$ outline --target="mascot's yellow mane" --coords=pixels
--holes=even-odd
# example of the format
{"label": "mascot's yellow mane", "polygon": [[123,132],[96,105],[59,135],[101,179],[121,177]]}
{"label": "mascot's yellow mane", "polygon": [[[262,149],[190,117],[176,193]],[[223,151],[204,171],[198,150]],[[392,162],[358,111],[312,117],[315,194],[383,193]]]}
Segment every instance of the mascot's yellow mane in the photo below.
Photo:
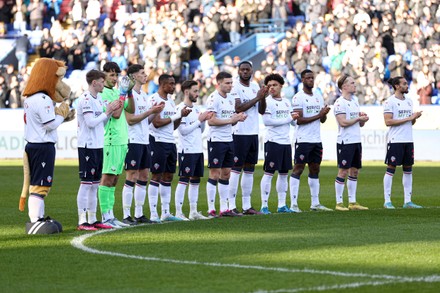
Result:
{"label": "mascot's yellow mane", "polygon": [[28,82],[23,92],[23,96],[27,97],[39,92],[43,92],[47,94],[52,100],[59,103],[63,101],[70,93],[70,87],[62,81],[63,78],[66,72],[66,68],[64,62],[52,59],[46,58],[42,58],[37,61],[32,69]]}

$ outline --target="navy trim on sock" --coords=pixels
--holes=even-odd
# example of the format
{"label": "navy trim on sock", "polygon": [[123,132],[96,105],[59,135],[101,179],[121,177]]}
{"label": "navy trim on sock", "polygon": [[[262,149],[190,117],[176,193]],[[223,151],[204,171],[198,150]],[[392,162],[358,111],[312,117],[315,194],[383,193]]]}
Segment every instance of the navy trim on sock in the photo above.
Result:
{"label": "navy trim on sock", "polygon": [[127,180],[125,181],[125,185],[127,185],[131,187],[134,187],[135,183],[135,182]]}

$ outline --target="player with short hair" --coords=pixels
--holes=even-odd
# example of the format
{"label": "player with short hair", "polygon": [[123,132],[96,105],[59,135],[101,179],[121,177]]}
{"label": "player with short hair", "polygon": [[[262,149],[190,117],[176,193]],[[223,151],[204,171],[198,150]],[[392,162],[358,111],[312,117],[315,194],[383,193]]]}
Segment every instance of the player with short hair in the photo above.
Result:
{"label": "player with short hair", "polygon": [[286,197],[288,185],[288,172],[292,167],[292,151],[290,135],[290,125],[294,125],[294,121],[299,115],[293,111],[291,102],[287,99],[282,97],[281,93],[284,82],[284,78],[280,75],[275,73],[267,75],[263,82],[268,89],[269,95],[262,104],[261,109],[265,109],[263,120],[265,126],[264,145],[265,158],[264,161],[264,174],[260,183],[262,204],[261,211],[264,214],[270,214],[268,204],[271,188],[271,184],[274,173],[278,170],[278,175],[276,183],[276,188],[278,195],[278,213],[291,213],[295,211],[289,209],[286,203]]}
{"label": "player with short hair", "polygon": [[103,112],[103,104],[101,94],[104,88],[105,77],[105,73],[95,70],[90,70],[86,75],[86,80],[89,87],[77,100],[78,142],[79,176],[81,181],[77,196],[77,201],[79,221],[77,229],[87,231],[114,228],[97,220],[96,216],[97,204],[97,196],[98,188],[102,173],[104,138],[104,127],[112,113],[121,106],[119,101],[114,101],[108,104],[105,112]]}
{"label": "player with short hair", "polygon": [[387,150],[385,161],[387,168],[383,181],[384,187],[384,197],[385,199],[384,208],[389,209],[394,209],[391,199],[392,182],[396,167],[402,165],[403,171],[402,183],[404,190],[404,203],[403,208],[421,208],[423,207],[412,202],[412,166],[414,163],[414,147],[412,130],[412,126],[416,121],[422,115],[422,111],[416,112],[413,111],[413,101],[404,95],[408,93],[408,81],[403,77],[399,76],[390,79],[389,82],[392,86],[394,90],[394,94],[387,99],[384,104],[384,118],[386,126],[389,126]]}
{"label": "player with short hair", "polygon": [[[133,114],[126,113],[126,118],[128,125],[128,150],[125,159],[126,180],[122,192],[123,214],[123,222],[130,225],[146,223],[152,223],[149,219],[145,217],[143,211],[146,195],[146,191],[150,166],[151,168],[151,158],[149,140],[149,124],[152,120],[164,107],[164,103],[151,105],[147,94],[142,90],[142,86],[147,82],[147,76],[143,66],[138,64],[134,64],[128,67],[127,74],[134,80],[135,84],[132,90],[135,109]],[[135,209],[134,220],[131,216],[131,209],[133,198],[135,199]]]}
{"label": "player with short hair", "polygon": [[322,95],[316,91],[313,91],[314,83],[314,74],[311,70],[307,69],[301,72],[301,78],[303,85],[303,90],[297,93],[293,98],[293,111],[298,114],[297,123],[295,134],[295,143],[294,166],[290,179],[290,187],[291,205],[290,209],[296,212],[301,212],[297,204],[300,181],[300,177],[307,163],[309,170],[308,180],[311,196],[311,205],[310,210],[315,211],[330,211],[332,210],[319,203],[319,192],[320,186],[319,179],[320,165],[322,160],[323,150],[320,132],[320,124],[327,120],[327,115],[330,109],[324,102]]}
{"label": "player with short hair", "polygon": [[[369,119],[368,115],[360,111],[358,99],[354,94],[356,91],[356,85],[354,79],[346,74],[339,78],[337,83],[342,95],[335,101],[334,108],[334,112],[338,125],[337,148],[338,174],[335,181],[336,201],[336,205],[335,209],[339,211],[358,210],[366,210],[369,209],[356,202],[357,179],[359,171],[362,167],[362,150],[360,129]],[[343,193],[347,174],[348,176],[347,186],[348,192],[349,204],[348,208],[343,205]]]}
{"label": "player with short hair", "polygon": [[98,193],[103,221],[106,224],[116,228],[127,227],[128,225],[120,221],[114,216],[113,209],[115,201],[115,191],[119,176],[123,172],[125,158],[128,147],[128,128],[125,116],[125,112],[134,113],[134,103],[131,91],[132,84],[129,78],[120,79],[119,90],[115,88],[118,81],[118,77],[121,71],[118,65],[114,62],[108,62],[104,64],[103,69],[106,75],[102,97],[104,105],[104,111],[114,101],[119,101],[121,107],[113,112],[105,127],[103,168],[101,181],[99,186]]}
{"label": "player with short hair", "polygon": [[204,159],[202,145],[202,134],[205,127],[205,121],[210,119],[214,113],[208,111],[202,112],[201,108],[195,104],[199,96],[199,85],[196,81],[190,80],[182,82],[181,89],[184,95],[183,102],[177,106],[177,112],[186,107],[192,110],[187,116],[182,118],[178,128],[179,144],[178,156],[179,166],[179,181],[175,193],[175,199],[176,217],[184,220],[188,220],[182,210],[186,188],[189,183],[189,188],[188,195],[190,206],[189,220],[204,220],[209,219],[197,211],[197,204],[199,193],[200,178],[204,175]]}
{"label": "player with short hair", "polygon": [[[181,221],[181,219],[174,216],[170,213],[171,190],[171,183],[176,170],[177,156],[177,152],[173,132],[180,124],[182,117],[186,117],[192,110],[184,106],[179,112],[171,96],[175,90],[175,80],[171,75],[163,74],[159,78],[159,91],[150,97],[150,101],[153,105],[164,103],[164,107],[160,114],[155,116],[152,121],[150,131],[151,129],[150,143],[152,151],[151,160],[152,167],[151,169],[152,177],[148,189],[148,193],[150,209],[150,220],[155,222],[166,221]],[[157,212],[157,204],[159,193],[161,198],[161,207],[162,213],[160,219]]]}
{"label": "player with short hair", "polygon": [[231,93],[235,95],[235,111],[238,113],[242,112],[246,113],[247,117],[245,121],[239,122],[234,126],[233,131],[234,148],[235,152],[234,161],[234,165],[232,168],[230,179],[230,191],[228,200],[230,209],[238,214],[240,213],[236,208],[236,196],[242,170],[243,172],[241,179],[242,201],[242,210],[244,215],[260,214],[260,212],[255,210],[251,204],[251,198],[253,183],[253,174],[255,169],[255,165],[258,161],[258,156],[259,142],[258,138],[259,128],[258,102],[266,97],[267,89],[264,85],[261,89],[257,83],[252,81],[253,69],[251,61],[244,60],[238,66],[238,78],[234,81]]}
{"label": "player with short hair", "polygon": [[230,172],[234,162],[234,146],[232,134],[232,126],[240,121],[244,121],[247,117],[244,112],[239,113],[235,113],[235,100],[236,96],[231,94],[232,86],[233,82],[232,75],[226,72],[219,72],[216,77],[217,85],[217,89],[209,97],[207,101],[207,111],[214,112],[213,117],[208,120],[209,127],[208,144],[208,159],[209,177],[207,185],[208,211],[209,217],[217,217],[215,206],[215,201],[218,182],[218,190],[220,198],[220,216],[238,216],[240,215],[230,210],[228,206]]}

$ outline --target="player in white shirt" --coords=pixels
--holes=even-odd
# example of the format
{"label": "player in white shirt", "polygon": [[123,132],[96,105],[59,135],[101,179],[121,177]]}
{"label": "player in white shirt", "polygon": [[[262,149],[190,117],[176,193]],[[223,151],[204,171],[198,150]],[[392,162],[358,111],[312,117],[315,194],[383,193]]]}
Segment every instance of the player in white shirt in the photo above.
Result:
{"label": "player in white shirt", "polygon": [[385,164],[387,164],[387,169],[383,180],[384,186],[384,197],[385,199],[384,208],[389,209],[394,209],[391,199],[392,180],[396,167],[402,165],[403,171],[403,176],[402,180],[404,191],[404,203],[403,208],[421,208],[423,207],[412,202],[412,166],[414,163],[414,148],[412,130],[412,126],[422,114],[422,111],[416,112],[413,111],[413,104],[411,99],[405,96],[408,92],[408,83],[404,77],[397,76],[389,80],[394,90],[394,94],[385,101],[384,106],[384,116],[385,124],[390,127],[388,134],[388,139],[387,152],[385,160]]}
{"label": "player in white shirt", "polygon": [[320,186],[319,179],[320,165],[322,160],[323,150],[320,132],[320,124],[327,120],[327,115],[330,109],[324,102],[322,95],[313,90],[314,84],[314,73],[307,69],[301,72],[301,78],[304,88],[293,97],[293,110],[298,114],[297,123],[295,134],[295,143],[294,166],[290,179],[290,189],[291,205],[290,209],[297,212],[301,212],[297,204],[300,181],[300,177],[304,170],[306,164],[308,164],[309,171],[308,180],[311,196],[311,205],[310,209],[313,211],[332,211],[330,209],[321,204],[319,200],[319,192]]}
{"label": "player in white shirt", "polygon": [[[165,103],[150,105],[149,96],[141,89],[147,80],[147,76],[142,65],[134,64],[128,68],[127,73],[135,82],[132,92],[135,106],[134,114],[126,113],[126,118],[128,125],[128,151],[125,160],[126,180],[122,192],[123,214],[123,218],[122,222],[131,225],[146,223],[152,223],[149,219],[145,217],[143,211],[146,195],[146,190],[151,162],[151,152],[149,142],[149,124],[152,120],[164,107]],[[131,216],[131,209],[133,198],[135,199],[135,209],[134,220]]]}
{"label": "player in white shirt", "polygon": [[234,147],[232,133],[232,126],[238,122],[246,120],[246,114],[243,112],[239,113],[235,113],[235,95],[231,95],[232,85],[233,84],[232,75],[226,72],[221,72],[215,77],[218,85],[217,90],[210,95],[207,101],[207,111],[214,112],[213,117],[208,120],[209,127],[208,148],[208,159],[209,177],[207,185],[208,211],[209,217],[217,217],[215,206],[216,189],[218,185],[220,200],[220,216],[236,216],[240,215],[228,209],[229,185],[229,179],[234,157]]}
{"label": "player in white shirt", "polygon": [[261,211],[264,214],[270,214],[268,204],[271,188],[271,184],[274,173],[278,170],[278,175],[276,185],[276,189],[278,196],[278,207],[277,211],[280,213],[290,213],[295,212],[286,206],[286,197],[288,185],[288,171],[292,169],[292,151],[290,135],[290,126],[294,125],[294,121],[299,115],[293,111],[291,102],[287,99],[281,97],[281,92],[284,82],[284,78],[278,74],[271,74],[265,77],[264,83],[268,89],[269,95],[264,101],[260,101],[260,108],[265,109],[263,117],[263,121],[265,126],[264,145],[265,158],[264,163],[264,174],[260,183],[262,204]]}
{"label": "player in white shirt", "polygon": [[[354,94],[356,91],[356,85],[354,79],[348,75],[344,75],[338,79],[338,86],[343,94],[335,101],[334,108],[334,113],[337,121],[338,127],[337,147],[338,173],[335,181],[336,201],[336,205],[335,209],[339,211],[358,210],[367,210],[368,208],[360,205],[356,200],[357,180],[359,170],[362,166],[361,157],[362,159],[362,150],[360,129],[369,119],[368,115],[360,111],[358,99]],[[348,176],[347,186],[348,192],[349,204],[348,208],[343,205],[343,193],[347,174]]]}
{"label": "player in white shirt", "polygon": [[241,173],[243,172],[241,179],[242,203],[242,208],[243,214],[247,215],[260,214],[260,212],[255,210],[251,204],[251,197],[253,185],[253,176],[255,165],[258,161],[258,156],[259,142],[258,138],[259,128],[258,101],[265,98],[268,89],[265,86],[260,89],[259,85],[255,82],[251,81],[253,73],[252,63],[249,61],[242,61],[238,66],[238,78],[234,81],[231,93],[236,96],[235,101],[235,109],[237,113],[244,112],[247,116],[246,120],[242,122],[238,122],[233,129],[234,149],[235,153],[234,158],[234,165],[231,172],[230,183],[230,191],[228,201],[229,205],[229,209],[240,215],[240,213],[236,207],[236,197]]}
{"label": "player in white shirt", "polygon": [[108,104],[105,112],[103,112],[104,106],[100,94],[103,90],[106,74],[97,70],[91,70],[86,74],[86,78],[89,88],[77,99],[78,147],[79,169],[79,175],[81,181],[77,196],[77,203],[79,220],[77,230],[91,231],[99,229],[109,229],[113,227],[97,221],[96,215],[98,196],[97,198],[99,184],[102,173],[104,138],[104,127],[113,111],[120,108],[119,100]]}
{"label": "player in white shirt", "polygon": [[182,210],[186,188],[189,183],[189,188],[188,195],[190,206],[189,220],[202,220],[209,219],[198,212],[197,207],[199,192],[200,179],[204,173],[204,160],[202,144],[202,134],[205,127],[205,121],[210,119],[214,112],[203,111],[198,106],[194,104],[197,100],[199,96],[199,86],[197,82],[192,80],[187,80],[182,83],[181,88],[184,95],[184,99],[182,103],[177,106],[177,112],[186,107],[192,110],[188,116],[182,118],[178,128],[179,144],[178,154],[179,168],[179,181],[176,188],[175,197],[176,217],[184,220],[188,220]]}
{"label": "player in white shirt", "polygon": [[[155,222],[166,221],[181,221],[181,219],[174,216],[170,213],[171,189],[171,183],[176,170],[177,156],[177,152],[173,134],[174,130],[178,128],[182,117],[185,117],[192,111],[186,107],[177,112],[175,104],[171,97],[175,90],[175,80],[171,75],[163,74],[159,78],[159,91],[150,97],[152,105],[164,103],[164,107],[160,114],[155,116],[152,121],[152,138],[150,142],[151,151],[151,169],[152,177],[149,184],[148,190],[148,194],[150,210],[150,220]],[[162,213],[159,220],[157,209],[158,195],[160,194],[161,198],[161,207]]]}

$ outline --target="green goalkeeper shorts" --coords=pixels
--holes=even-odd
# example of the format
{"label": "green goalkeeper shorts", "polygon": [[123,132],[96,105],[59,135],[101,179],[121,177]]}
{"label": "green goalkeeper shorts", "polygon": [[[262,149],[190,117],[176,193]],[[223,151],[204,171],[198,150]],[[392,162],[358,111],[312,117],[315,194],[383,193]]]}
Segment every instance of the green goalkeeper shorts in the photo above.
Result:
{"label": "green goalkeeper shorts", "polygon": [[120,175],[124,169],[124,165],[125,159],[128,149],[128,145],[110,145],[112,146],[104,145],[103,162],[103,169],[102,173],[107,174]]}

